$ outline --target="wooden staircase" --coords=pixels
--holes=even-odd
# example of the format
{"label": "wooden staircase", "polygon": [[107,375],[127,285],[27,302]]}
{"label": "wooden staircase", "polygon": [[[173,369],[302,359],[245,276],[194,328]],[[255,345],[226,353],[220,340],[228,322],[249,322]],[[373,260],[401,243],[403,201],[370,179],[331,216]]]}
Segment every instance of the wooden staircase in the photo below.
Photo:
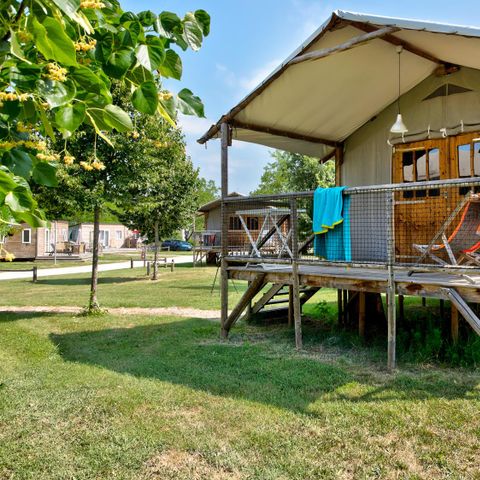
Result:
{"label": "wooden staircase", "polygon": [[[288,285],[282,284],[273,284],[261,297],[253,306],[251,312],[252,315],[265,314],[277,316],[287,313],[290,300],[290,289]],[[300,287],[300,303],[302,306],[320,290],[320,287],[305,287]],[[269,307],[276,306],[273,308]]]}

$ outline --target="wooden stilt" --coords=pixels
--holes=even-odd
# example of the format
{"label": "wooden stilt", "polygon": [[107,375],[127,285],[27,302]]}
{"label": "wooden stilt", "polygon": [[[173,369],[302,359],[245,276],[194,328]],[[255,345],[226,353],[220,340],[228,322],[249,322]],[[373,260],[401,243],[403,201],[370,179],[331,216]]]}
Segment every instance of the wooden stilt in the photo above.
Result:
{"label": "wooden stilt", "polygon": [[453,343],[455,344],[458,342],[459,332],[459,312],[457,308],[452,303],[451,308],[451,335]]}
{"label": "wooden stilt", "polygon": [[426,297],[422,297],[421,301],[422,303],[422,307],[425,307],[426,305]]}
{"label": "wooden stilt", "polygon": [[298,255],[298,224],[297,207],[296,198],[291,198],[290,203],[291,231],[293,259],[292,260],[292,272],[293,308],[295,332],[295,344],[297,350],[301,350],[303,347],[301,319],[301,307],[299,287],[299,278]]}
{"label": "wooden stilt", "polygon": [[396,294],[395,275],[393,266],[395,259],[395,236],[394,193],[392,191],[387,197],[387,221],[388,235],[387,239],[388,269],[388,281],[387,292],[388,296],[387,309],[387,325],[388,329],[387,334],[388,338],[387,351],[387,368],[391,371],[395,369],[396,365],[396,302],[395,298]]}
{"label": "wooden stilt", "polygon": [[404,321],[404,297],[403,295],[399,295],[398,297],[399,309],[399,320],[402,324]]}
{"label": "wooden stilt", "polygon": [[365,292],[359,292],[359,305],[358,326],[359,337],[364,338],[365,336],[366,313],[366,296]]}
{"label": "wooden stilt", "polygon": [[289,297],[288,318],[288,327],[292,327],[294,323],[294,304],[293,291],[293,287],[291,284],[289,287]]}
{"label": "wooden stilt", "polygon": [[343,319],[343,295],[342,290],[338,289],[337,292],[337,314],[338,326],[342,325]]}

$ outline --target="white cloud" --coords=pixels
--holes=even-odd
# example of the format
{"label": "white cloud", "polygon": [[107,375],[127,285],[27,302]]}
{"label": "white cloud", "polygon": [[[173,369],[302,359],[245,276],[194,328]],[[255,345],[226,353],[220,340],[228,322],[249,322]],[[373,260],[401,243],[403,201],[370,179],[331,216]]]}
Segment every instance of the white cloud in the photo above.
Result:
{"label": "white cloud", "polygon": [[198,138],[204,134],[210,127],[215,122],[209,119],[196,117],[195,116],[179,115],[178,122],[182,129],[185,135],[192,136]]}
{"label": "white cloud", "polygon": [[249,92],[259,85],[265,78],[269,75],[281,64],[282,60],[278,59],[273,59],[266,64],[247,75],[240,78],[238,83],[246,92]]}

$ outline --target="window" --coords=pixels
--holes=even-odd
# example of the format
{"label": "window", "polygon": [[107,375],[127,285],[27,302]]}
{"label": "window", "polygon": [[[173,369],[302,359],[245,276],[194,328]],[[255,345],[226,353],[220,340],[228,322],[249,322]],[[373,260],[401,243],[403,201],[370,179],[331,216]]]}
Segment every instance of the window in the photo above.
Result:
{"label": "window", "polygon": [[118,240],[122,240],[123,236],[123,232],[121,230],[117,230],[116,233],[116,239]]}
{"label": "window", "polygon": [[246,221],[247,227],[250,230],[258,230],[259,226],[259,224],[258,217],[247,217]]}
{"label": "window", "polygon": [[68,230],[66,229],[62,229],[62,238],[65,243],[68,239]]}
{"label": "window", "polygon": [[23,229],[22,232],[22,243],[25,244],[30,244],[31,242],[31,229]]}
{"label": "window", "polygon": [[[438,148],[424,149],[406,151],[402,153],[402,163],[403,183],[430,181],[440,179],[440,153]],[[439,189],[431,189],[428,190],[404,191],[404,198],[422,198],[427,196],[439,196]]]}
{"label": "window", "polygon": [[[468,178],[480,176],[480,142],[478,138],[468,143],[458,145],[456,149],[458,173],[459,178]],[[460,187],[459,191],[461,195],[466,194],[472,187]],[[474,191],[477,193],[480,191],[480,187],[475,187]]]}
{"label": "window", "polygon": [[231,216],[229,219],[229,230],[242,230],[242,225],[239,217],[235,216]]}

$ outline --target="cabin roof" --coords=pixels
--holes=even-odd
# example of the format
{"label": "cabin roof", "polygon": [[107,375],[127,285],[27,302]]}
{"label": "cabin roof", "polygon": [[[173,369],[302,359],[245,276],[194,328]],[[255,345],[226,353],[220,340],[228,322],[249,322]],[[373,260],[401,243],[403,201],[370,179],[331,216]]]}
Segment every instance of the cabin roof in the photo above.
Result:
{"label": "cabin roof", "polygon": [[[232,138],[275,148],[325,158],[342,142],[363,125],[395,101],[398,95],[398,46],[402,46],[400,92],[401,96],[433,73],[447,73],[463,66],[480,70],[480,28],[409,19],[385,17],[336,10],[328,20],[299,47],[255,89],[227,113],[198,140],[202,144],[213,138],[218,138],[221,124],[226,122],[232,125]],[[316,57],[305,60],[305,53]]]}
{"label": "cabin roof", "polygon": [[[221,198],[217,198],[217,199],[211,201],[199,207],[198,212],[199,212],[203,213],[208,212],[216,208],[220,207],[221,203]],[[232,192],[226,196],[231,197],[244,197],[244,195],[240,193],[236,192]]]}

